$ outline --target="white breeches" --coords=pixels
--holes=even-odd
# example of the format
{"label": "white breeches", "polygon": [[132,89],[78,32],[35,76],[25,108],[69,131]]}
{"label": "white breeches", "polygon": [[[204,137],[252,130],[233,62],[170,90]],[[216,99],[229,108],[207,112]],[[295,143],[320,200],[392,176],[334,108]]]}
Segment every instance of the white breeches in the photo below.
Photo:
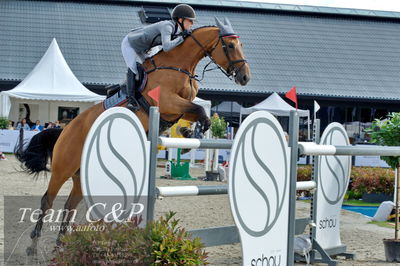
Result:
{"label": "white breeches", "polygon": [[136,53],[136,52],[131,46],[129,43],[128,38],[126,35],[121,44],[121,48],[123,56],[123,57],[128,68],[130,68],[132,72],[136,74],[136,77],[138,77],[138,73],[137,69],[136,62],[142,63],[142,57]]}

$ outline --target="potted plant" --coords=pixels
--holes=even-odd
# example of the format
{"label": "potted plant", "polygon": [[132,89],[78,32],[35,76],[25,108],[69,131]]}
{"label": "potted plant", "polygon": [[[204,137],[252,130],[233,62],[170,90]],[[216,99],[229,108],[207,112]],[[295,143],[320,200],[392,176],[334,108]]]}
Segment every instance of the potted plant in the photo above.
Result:
{"label": "potted plant", "polygon": [[[214,113],[210,120],[211,120],[211,124],[210,128],[212,137],[216,139],[225,137],[227,124],[224,119],[223,117],[219,117],[218,113]],[[220,179],[219,178],[219,173],[217,168],[218,166],[218,149],[213,150],[214,154],[211,166],[211,171],[206,171],[206,180],[211,181]]]}
{"label": "potted plant", "polygon": [[[371,136],[371,142],[379,145],[392,146],[400,146],[400,113],[393,113],[385,120],[381,120],[377,119],[373,122],[371,127],[367,131]],[[398,233],[399,229],[399,210],[400,188],[399,190],[400,182],[400,157],[390,156],[380,156],[388,165],[394,169],[397,169],[395,193],[396,197],[395,208],[395,235],[394,239],[384,239],[383,241],[385,248],[386,261],[395,261],[400,262],[400,241]]]}

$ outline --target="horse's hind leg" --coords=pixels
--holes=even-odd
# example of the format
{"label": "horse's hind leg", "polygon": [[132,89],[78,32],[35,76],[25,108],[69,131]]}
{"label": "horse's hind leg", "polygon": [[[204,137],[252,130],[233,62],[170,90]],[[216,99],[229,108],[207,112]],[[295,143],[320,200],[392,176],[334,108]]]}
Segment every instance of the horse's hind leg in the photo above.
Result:
{"label": "horse's hind leg", "polygon": [[69,223],[71,219],[71,218],[76,217],[76,208],[79,203],[82,199],[83,198],[81,189],[81,185],[79,171],[73,176],[73,187],[67,200],[64,206],[62,222],[57,240],[57,245],[61,245],[61,239],[68,229]]}
{"label": "horse's hind leg", "polygon": [[30,236],[32,240],[32,243],[30,247],[28,247],[26,251],[28,255],[36,254],[37,250],[37,245],[38,239],[41,235],[41,232],[43,224],[43,218],[45,217],[47,210],[51,208],[59,190],[69,177],[65,178],[59,178],[53,171],[47,190],[43,196],[41,200],[41,208],[40,206],[41,211],[34,229],[31,233]]}

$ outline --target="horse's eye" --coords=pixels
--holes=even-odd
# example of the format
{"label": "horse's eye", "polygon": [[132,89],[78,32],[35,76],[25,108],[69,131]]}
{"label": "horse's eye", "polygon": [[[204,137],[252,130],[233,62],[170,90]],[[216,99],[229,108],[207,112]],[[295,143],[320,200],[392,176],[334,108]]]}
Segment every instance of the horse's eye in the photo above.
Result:
{"label": "horse's eye", "polygon": [[233,43],[229,43],[228,46],[229,48],[233,49],[234,48],[234,44]]}

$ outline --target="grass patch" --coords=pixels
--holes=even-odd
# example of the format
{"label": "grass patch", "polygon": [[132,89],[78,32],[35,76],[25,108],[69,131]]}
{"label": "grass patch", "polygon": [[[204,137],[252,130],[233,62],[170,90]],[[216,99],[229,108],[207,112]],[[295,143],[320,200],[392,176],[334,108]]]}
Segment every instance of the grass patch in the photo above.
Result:
{"label": "grass patch", "polygon": [[358,206],[368,206],[379,207],[380,205],[380,203],[371,203],[365,202],[361,200],[347,200],[343,202],[343,205]]}
{"label": "grass patch", "polygon": [[393,229],[395,228],[394,223],[385,221],[380,222],[376,221],[372,221],[368,223],[370,224],[374,224],[381,227]]}

